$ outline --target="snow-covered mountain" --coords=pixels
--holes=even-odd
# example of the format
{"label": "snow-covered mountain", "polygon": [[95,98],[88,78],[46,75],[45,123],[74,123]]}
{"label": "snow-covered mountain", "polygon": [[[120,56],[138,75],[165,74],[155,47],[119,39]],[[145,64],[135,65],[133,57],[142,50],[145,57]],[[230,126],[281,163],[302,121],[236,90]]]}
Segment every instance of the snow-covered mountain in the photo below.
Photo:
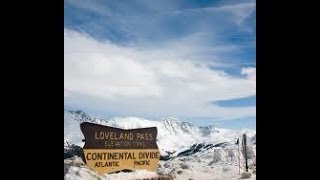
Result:
{"label": "snow-covered mountain", "polygon": [[[65,179],[138,179],[144,177],[150,177],[159,174],[168,175],[174,179],[209,179],[207,180],[239,179],[239,156],[240,158],[242,172],[243,172],[244,162],[243,152],[236,143],[237,138],[241,138],[245,132],[248,138],[248,146],[247,150],[250,172],[254,172],[250,179],[255,179],[256,139],[256,132],[250,129],[236,130],[218,128],[214,126],[198,127],[186,122],[182,122],[174,118],[167,118],[160,120],[150,120],[134,117],[128,117],[122,118],[116,117],[109,119],[94,118],[81,111],[64,111],[64,126],[65,168]],[[119,128],[128,129],[150,127],[157,127],[158,131],[157,141],[161,154],[161,158],[157,172],[136,171],[131,173],[126,173],[110,174],[103,176],[98,175],[86,167],[82,160],[73,155],[83,157],[83,153],[81,148],[83,145],[82,139],[84,138],[80,130],[80,123],[85,121]]]}
{"label": "snow-covered mountain", "polygon": [[122,118],[116,117],[109,119],[104,119],[94,118],[81,111],[64,111],[64,136],[70,143],[75,144],[81,147],[83,146],[82,138],[84,138],[80,130],[80,123],[85,121],[125,129],[129,129],[151,127],[157,127],[158,132],[157,141],[161,154],[164,155],[168,152],[172,152],[183,149],[187,149],[194,144],[199,143],[209,143],[214,144],[226,142],[233,143],[245,132],[249,138],[254,135],[256,131],[247,129],[241,130],[234,130],[219,128],[213,126],[199,127],[195,126],[190,123],[186,122],[182,122],[174,118],[167,118],[160,120],[150,120],[134,117],[126,117]]}

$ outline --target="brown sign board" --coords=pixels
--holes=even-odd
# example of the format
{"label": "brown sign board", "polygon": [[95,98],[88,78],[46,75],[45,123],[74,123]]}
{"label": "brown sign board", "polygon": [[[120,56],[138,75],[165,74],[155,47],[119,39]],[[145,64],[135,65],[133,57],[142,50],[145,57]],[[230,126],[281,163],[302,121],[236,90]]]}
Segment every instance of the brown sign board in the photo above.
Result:
{"label": "brown sign board", "polygon": [[133,129],[128,130],[86,122],[80,124],[81,130],[85,138],[85,143],[83,149],[86,162],[89,168],[101,174],[115,172],[123,170],[145,169],[151,171],[155,171],[158,166],[158,163],[160,159],[160,153],[156,143],[157,131],[156,127]]}

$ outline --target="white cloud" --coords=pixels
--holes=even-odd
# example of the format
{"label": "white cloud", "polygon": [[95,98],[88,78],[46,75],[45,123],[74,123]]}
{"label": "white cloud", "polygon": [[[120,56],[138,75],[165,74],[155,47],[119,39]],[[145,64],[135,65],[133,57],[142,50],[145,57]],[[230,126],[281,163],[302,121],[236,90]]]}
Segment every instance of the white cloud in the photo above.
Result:
{"label": "white cloud", "polygon": [[244,67],[246,68],[242,68],[241,73],[243,75],[244,75],[249,79],[256,81],[256,68],[252,67]]}
{"label": "white cloud", "polygon": [[[65,101],[68,102],[68,98],[71,94],[79,96],[88,96],[97,98],[104,102],[103,106],[105,110],[120,111],[133,115],[141,115],[145,114],[158,115],[191,116],[209,116],[221,119],[228,119],[255,116],[255,107],[231,108],[223,108],[209,103],[213,101],[233,99],[255,95],[256,91],[255,72],[255,68],[248,68],[242,69],[242,74],[246,75],[246,78],[233,77],[222,71],[210,69],[206,63],[202,61],[195,61],[191,57],[185,56],[190,49],[171,46],[157,49],[123,47],[115,45],[110,42],[100,42],[84,34],[65,29],[64,81],[65,91]],[[192,46],[192,42],[186,41],[183,46],[195,48],[198,46]]]}
{"label": "white cloud", "polygon": [[245,19],[255,10],[256,6],[255,2],[249,2],[247,3],[243,3],[232,5],[227,5],[220,7],[219,6],[219,10],[225,11],[230,13],[233,14],[233,20],[234,20],[236,24],[240,25],[243,21]]}

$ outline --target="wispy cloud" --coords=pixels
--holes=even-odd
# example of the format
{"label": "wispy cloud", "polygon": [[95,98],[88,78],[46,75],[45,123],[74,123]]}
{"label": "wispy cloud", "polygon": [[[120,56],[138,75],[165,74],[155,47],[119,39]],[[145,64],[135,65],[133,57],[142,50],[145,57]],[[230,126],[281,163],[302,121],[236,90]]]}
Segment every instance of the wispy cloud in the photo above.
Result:
{"label": "wispy cloud", "polygon": [[244,67],[246,68],[242,68],[241,73],[243,75],[247,76],[247,78],[252,80],[256,81],[256,68],[250,67]]}
{"label": "wispy cloud", "polygon": [[106,113],[121,116],[168,116],[201,118],[202,117],[218,120],[244,119],[249,117],[254,118],[256,112],[255,106],[232,106],[224,107],[214,102],[233,102],[244,98],[255,97],[256,91],[255,44],[255,1],[251,0],[198,1],[168,0],[157,1],[145,0],[115,1],[111,0],[65,0],[65,106],[87,110],[98,113]]}
{"label": "wispy cloud", "polygon": [[[125,47],[114,44],[111,42],[100,42],[87,35],[67,29],[65,29],[65,71],[65,90],[69,95],[65,97],[65,104],[72,103],[73,96],[79,99],[86,97],[91,97],[95,101],[99,101],[99,105],[104,111],[119,112],[124,112],[130,115],[144,115],[149,114],[163,116],[169,115],[178,116],[210,116],[220,119],[228,119],[241,118],[251,116],[255,116],[255,107],[225,108],[214,105],[209,102],[252,96],[256,94],[256,84],[255,79],[251,78],[255,71],[247,69],[243,70],[245,77],[240,77],[232,76],[221,70],[214,70],[210,68],[208,62],[204,61],[194,61],[192,57],[184,56],[183,60],[181,57],[189,52],[174,46],[163,47],[155,52],[153,48],[147,49],[144,47]],[[173,53],[169,54],[166,52],[178,52],[177,55]],[[192,44],[183,44],[186,46],[192,46]]]}
{"label": "wispy cloud", "polygon": [[[83,30],[94,36],[109,38],[109,40],[116,39],[120,41],[124,40],[128,43],[132,42],[136,43],[161,42],[177,38],[196,33],[205,33],[210,35],[206,42],[212,42],[211,38],[215,38],[220,35],[231,30],[235,32],[245,29],[252,29],[251,25],[243,23],[246,19],[252,15],[255,9],[255,2],[249,1],[238,3],[221,4],[217,6],[202,7],[194,6],[191,8],[187,8],[183,5],[174,1],[166,1],[160,4],[153,1],[152,6],[146,1],[133,1],[127,2],[117,1],[113,3],[104,3],[104,1],[96,1],[84,0],[80,1],[74,0],[67,0],[67,7],[81,9],[70,16],[66,15],[66,26]],[[231,26],[237,26],[236,29]],[[228,36],[226,33],[222,36]],[[81,22],[77,24],[73,22]]]}

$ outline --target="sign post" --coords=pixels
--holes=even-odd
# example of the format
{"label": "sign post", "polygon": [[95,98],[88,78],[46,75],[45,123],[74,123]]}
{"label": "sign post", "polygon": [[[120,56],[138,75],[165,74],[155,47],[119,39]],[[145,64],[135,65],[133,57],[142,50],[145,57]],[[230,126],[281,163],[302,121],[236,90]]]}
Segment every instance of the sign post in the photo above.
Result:
{"label": "sign post", "polygon": [[247,139],[246,138],[246,134],[243,134],[243,148],[245,160],[245,168],[247,173],[248,171],[248,167],[247,152],[247,145],[246,141]]}
{"label": "sign post", "polygon": [[127,130],[85,122],[80,124],[81,130],[85,138],[85,143],[83,149],[86,162],[89,168],[101,174],[115,172],[123,170],[145,169],[151,171],[155,171],[158,166],[158,163],[160,159],[160,153],[156,143],[157,131],[156,127],[136,129]]}

